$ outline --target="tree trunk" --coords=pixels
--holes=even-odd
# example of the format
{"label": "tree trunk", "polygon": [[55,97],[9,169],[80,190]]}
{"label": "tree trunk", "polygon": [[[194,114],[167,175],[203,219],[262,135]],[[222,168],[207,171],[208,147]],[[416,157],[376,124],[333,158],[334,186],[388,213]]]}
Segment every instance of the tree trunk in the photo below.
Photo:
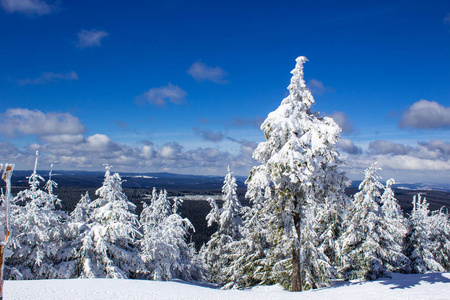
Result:
{"label": "tree trunk", "polygon": [[293,268],[292,273],[291,291],[302,291],[301,273],[300,266],[300,248],[299,250],[301,233],[300,228],[300,213],[298,212],[294,212],[293,218],[295,230],[297,235],[297,237],[294,243],[292,250],[292,264]]}

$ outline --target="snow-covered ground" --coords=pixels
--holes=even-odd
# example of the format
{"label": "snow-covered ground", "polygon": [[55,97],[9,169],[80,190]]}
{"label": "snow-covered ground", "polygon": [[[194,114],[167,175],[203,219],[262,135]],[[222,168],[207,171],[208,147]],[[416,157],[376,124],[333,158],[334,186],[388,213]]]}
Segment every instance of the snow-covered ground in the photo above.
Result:
{"label": "snow-covered ground", "polygon": [[6,281],[4,285],[4,299],[47,299],[123,299],[251,299],[362,299],[366,300],[373,299],[412,299],[416,300],[423,299],[450,299],[450,273],[429,273],[427,274],[392,274],[392,279],[382,279],[371,282],[336,282],[335,286],[323,289],[298,293],[292,293],[284,290],[278,286],[261,286],[246,290],[221,290],[206,286],[196,285],[180,281],[160,282],[156,281],[107,279],[42,280],[24,281]]}

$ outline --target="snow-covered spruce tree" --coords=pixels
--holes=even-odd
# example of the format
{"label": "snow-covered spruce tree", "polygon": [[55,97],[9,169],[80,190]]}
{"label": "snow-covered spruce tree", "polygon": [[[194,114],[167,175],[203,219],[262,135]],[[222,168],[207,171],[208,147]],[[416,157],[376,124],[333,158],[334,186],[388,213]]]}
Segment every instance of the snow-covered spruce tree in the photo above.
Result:
{"label": "snow-covered spruce tree", "polygon": [[[394,194],[392,187],[395,184],[395,180],[391,178],[386,183],[385,189],[381,197],[381,201],[382,205],[381,208],[387,230],[395,242],[390,245],[398,252],[402,252],[403,248],[403,243],[407,232],[406,221],[404,217],[400,206]],[[388,271],[393,272],[403,271],[409,268],[409,260],[406,256],[402,255],[400,257],[396,256],[393,257],[395,260],[389,262],[388,267]]]}
{"label": "snow-covered spruce tree", "polygon": [[135,205],[128,200],[122,189],[122,181],[118,173],[111,175],[110,171],[111,165],[105,165],[106,170],[105,177],[102,187],[95,192],[98,198],[91,202],[92,211],[90,221],[88,225],[90,229],[82,239],[82,245],[79,254],[81,262],[81,277],[88,278],[136,278],[139,274],[145,270],[144,264],[140,258],[136,240],[141,234],[138,229],[139,227],[138,216],[134,213]]}
{"label": "snow-covered spruce tree", "polygon": [[438,211],[434,211],[431,215],[431,227],[432,229],[430,237],[431,241],[433,245],[432,247],[433,251],[432,252],[435,259],[446,271],[450,271],[450,224],[449,217],[448,213],[442,209]]}
{"label": "snow-covered spruce tree", "polygon": [[[228,255],[230,265],[225,276],[226,280],[225,288],[243,288],[252,286],[258,284],[267,283],[267,274],[265,264],[265,258],[270,245],[267,238],[269,236],[268,221],[268,215],[262,212],[263,205],[262,204],[265,199],[265,189],[261,189],[261,186],[268,186],[267,177],[261,177],[262,183],[255,179],[247,187],[246,197],[250,199],[252,206],[249,208],[245,208],[245,212],[243,218],[242,239],[233,242],[228,246],[231,251]],[[215,207],[213,203],[213,212]]]}
{"label": "snow-covered spruce tree", "polygon": [[401,251],[401,247],[395,237],[390,230],[390,225],[385,219],[381,207],[381,194],[380,189],[385,188],[379,181],[380,177],[376,172],[381,169],[375,163],[365,170],[365,178],[359,186],[359,192],[354,195],[353,206],[349,210],[346,216],[344,224],[345,231],[340,238],[341,249],[341,254],[343,258],[343,265],[341,271],[344,278],[350,279],[363,278],[366,280],[373,280],[380,277],[388,277],[388,270],[397,268],[397,264],[405,264],[407,260]]}
{"label": "snow-covered spruce tree", "polygon": [[[269,183],[270,195],[264,203],[263,212],[272,215],[271,222],[277,230],[271,233],[270,241],[273,245],[272,254],[278,252],[288,252],[288,262],[278,263],[274,268],[284,269],[286,274],[290,274],[289,284],[285,284],[293,291],[299,291],[303,289],[301,266],[301,228],[307,203],[324,202],[328,195],[330,187],[341,186],[338,190],[343,190],[341,178],[344,176],[337,171],[337,167],[340,163],[336,147],[336,143],[340,137],[340,127],[330,118],[322,117],[317,113],[311,112],[311,107],[315,102],[310,91],[306,86],[303,77],[303,63],[308,59],[299,56],[295,69],[291,72],[293,76],[289,87],[290,95],[284,99],[278,109],[271,113],[261,126],[267,140],[259,145],[252,156],[263,164],[253,168],[247,181],[247,185],[260,176],[266,176]],[[284,240],[287,244],[280,242]]]}
{"label": "snow-covered spruce tree", "polygon": [[[335,182],[338,184],[328,186],[325,201],[321,202],[310,203],[309,208],[314,214],[309,216],[317,223],[316,227],[317,237],[317,246],[322,253],[326,255],[330,264],[335,268],[339,266],[342,261],[338,252],[339,246],[339,242],[338,241],[343,229],[343,219],[346,212],[347,208],[351,206],[351,201],[345,193],[345,188],[350,185],[350,182],[343,173],[333,173],[329,172],[327,176],[334,176],[334,179],[329,182]],[[336,270],[330,270],[334,274]]]}
{"label": "snow-covered spruce tree", "polygon": [[197,280],[202,278],[202,271],[199,263],[196,259],[194,246],[185,242],[190,229],[194,229],[190,221],[186,218],[182,218],[177,211],[182,200],[175,198],[172,207],[165,191],[160,191],[159,196],[154,187],[151,197],[151,202],[148,206],[145,202],[144,207],[141,213],[140,218],[143,233],[143,237],[140,241],[141,252],[140,255],[147,268],[147,277],[156,280],[169,280],[175,278],[179,278],[188,281]]}
{"label": "snow-covered spruce tree", "polygon": [[232,252],[231,246],[233,242],[240,240],[242,237],[241,231],[242,223],[242,207],[236,193],[237,186],[235,177],[228,166],[228,172],[225,177],[224,184],[222,188],[222,195],[223,203],[222,208],[219,209],[215,201],[209,197],[208,201],[210,202],[212,209],[206,218],[208,222],[208,227],[214,223],[218,223],[218,229],[211,237],[207,244],[202,247],[200,251],[200,257],[205,263],[208,279],[213,282],[223,284],[227,283],[227,278],[228,269],[231,263],[229,256]]}
{"label": "snow-covered spruce tree", "polygon": [[81,276],[83,272],[82,270],[83,266],[82,267],[81,249],[83,244],[83,240],[90,231],[91,220],[90,220],[92,209],[90,205],[91,201],[88,191],[83,195],[82,193],[80,200],[77,204],[72,212],[71,212],[68,224],[70,231],[69,230],[70,240],[71,246],[73,250],[73,255],[77,263],[76,268],[76,273],[75,277]]}
{"label": "snow-covered spruce tree", "polygon": [[[18,193],[14,200],[16,202],[23,202],[24,206],[12,205],[11,220],[13,229],[11,246],[14,252],[12,256],[8,258],[7,264],[11,271],[9,277],[11,279],[39,279],[68,278],[74,276],[75,270],[75,263],[71,260],[72,256],[72,250],[69,246],[68,237],[68,228],[66,222],[68,216],[61,211],[55,209],[54,204],[61,201],[54,195],[51,188],[49,188],[50,194],[40,189],[39,190],[40,181],[44,181],[42,177],[37,173],[38,153],[36,151],[36,157],[33,174],[28,178],[29,182],[29,188]],[[50,180],[49,186],[53,187],[57,185]]]}
{"label": "snow-covered spruce tree", "polygon": [[[330,285],[331,279],[335,278],[336,272],[334,266],[330,263],[330,259],[325,253],[324,249],[328,250],[334,259],[335,255],[336,241],[340,225],[340,213],[329,214],[325,214],[324,205],[320,203],[309,203],[304,210],[301,232],[301,277],[303,281],[303,285],[305,289],[318,288]],[[321,219],[316,218],[320,215],[327,218]],[[321,229],[321,225],[325,227]],[[320,233],[322,233],[322,240],[320,234]]]}
{"label": "snow-covered spruce tree", "polygon": [[87,192],[83,195],[82,193],[80,200],[70,215],[71,217],[71,221],[76,223],[85,224],[89,223],[90,216],[92,211],[91,202],[92,201],[90,197],[88,192],[86,191]]}
{"label": "snow-covered spruce tree", "polygon": [[437,261],[433,254],[434,248],[436,246],[431,240],[434,232],[436,232],[436,228],[433,228],[432,218],[429,214],[428,204],[426,198],[422,198],[420,194],[413,197],[413,208],[410,216],[408,220],[408,232],[405,239],[404,249],[404,253],[411,260],[410,269],[405,270],[408,272],[417,273],[424,273],[428,271],[445,272],[444,267]]}

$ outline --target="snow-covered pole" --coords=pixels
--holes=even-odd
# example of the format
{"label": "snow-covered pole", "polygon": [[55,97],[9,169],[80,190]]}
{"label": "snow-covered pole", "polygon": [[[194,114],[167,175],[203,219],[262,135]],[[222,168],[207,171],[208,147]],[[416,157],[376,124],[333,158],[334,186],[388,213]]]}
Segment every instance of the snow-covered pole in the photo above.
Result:
{"label": "snow-covered pole", "polygon": [[7,245],[9,238],[10,233],[9,230],[10,205],[11,189],[11,178],[14,168],[15,164],[5,164],[5,169],[3,173],[2,179],[6,182],[6,195],[4,199],[6,208],[5,222],[6,232],[5,239],[0,244],[0,300],[4,299],[3,298],[3,281],[4,259],[4,251]]}

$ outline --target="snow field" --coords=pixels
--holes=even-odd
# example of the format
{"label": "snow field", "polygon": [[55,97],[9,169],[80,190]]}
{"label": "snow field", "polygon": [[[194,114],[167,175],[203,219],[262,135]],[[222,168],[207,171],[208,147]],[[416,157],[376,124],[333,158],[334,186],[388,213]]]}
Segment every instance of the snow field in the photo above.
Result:
{"label": "snow field", "polygon": [[375,281],[365,282],[354,281],[348,282],[337,281],[333,287],[303,292],[291,292],[284,290],[279,286],[260,286],[245,290],[222,290],[209,286],[194,285],[180,280],[170,281],[157,281],[114,279],[88,279],[5,281],[4,288],[4,298],[11,300],[32,299],[37,300],[68,299],[86,300],[117,299],[125,300],[140,299],[212,299],[216,300],[227,299],[354,299],[368,300],[373,299],[412,299],[416,300],[423,299],[443,300],[450,298],[450,272],[445,273],[409,274],[393,274],[391,279],[383,278]]}

